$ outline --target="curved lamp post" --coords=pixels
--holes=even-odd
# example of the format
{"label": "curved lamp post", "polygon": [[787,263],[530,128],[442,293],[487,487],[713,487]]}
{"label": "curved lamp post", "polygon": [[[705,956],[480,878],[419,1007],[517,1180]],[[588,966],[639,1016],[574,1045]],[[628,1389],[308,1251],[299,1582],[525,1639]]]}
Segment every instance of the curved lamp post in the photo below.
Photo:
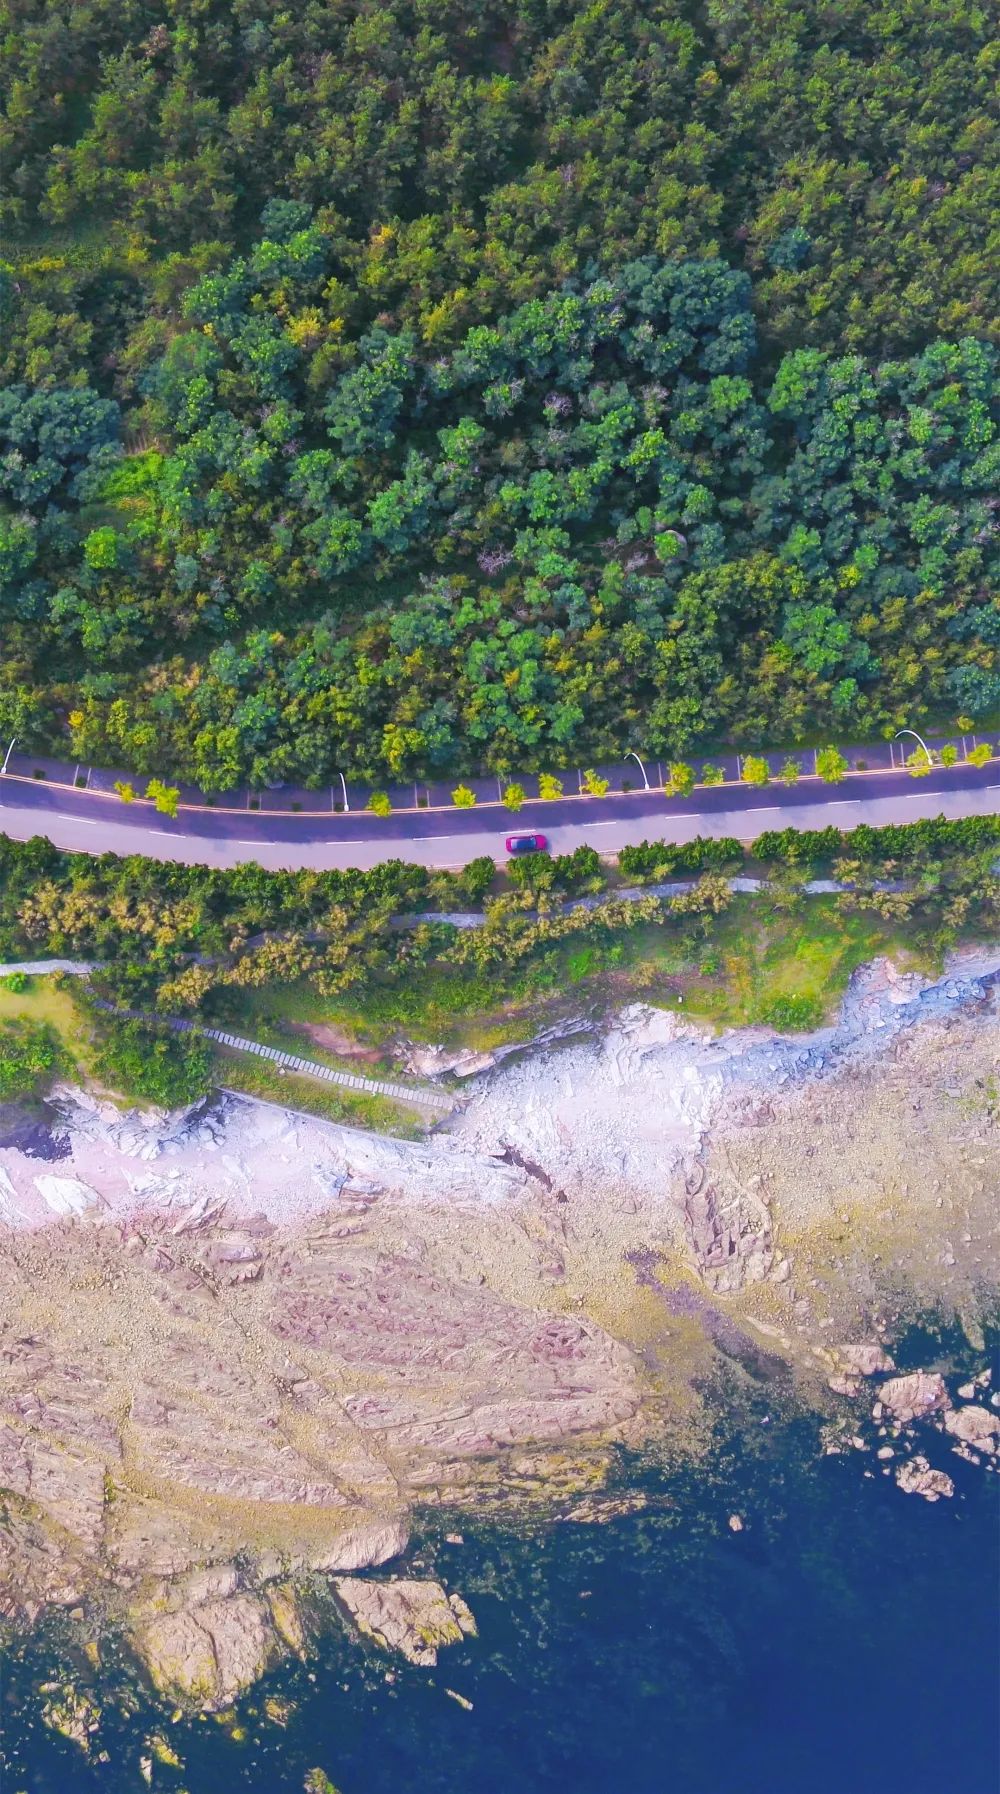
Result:
{"label": "curved lamp post", "polygon": [[928,765],[933,764],[933,756],[923,739],[914,729],[903,729],[897,732],[893,739],[898,739],[902,736],[910,736],[917,740],[924,752],[927,758]]}
{"label": "curved lamp post", "polygon": [[635,759],[639,767],[643,777],[645,790],[649,791],[650,786],[644,765],[638,754],[633,750],[628,750],[624,757],[626,760],[631,757]]}
{"label": "curved lamp post", "polygon": [[6,751],[3,762],[2,767],[0,767],[0,774],[6,774],[9,759],[17,739],[16,734],[11,740]]}

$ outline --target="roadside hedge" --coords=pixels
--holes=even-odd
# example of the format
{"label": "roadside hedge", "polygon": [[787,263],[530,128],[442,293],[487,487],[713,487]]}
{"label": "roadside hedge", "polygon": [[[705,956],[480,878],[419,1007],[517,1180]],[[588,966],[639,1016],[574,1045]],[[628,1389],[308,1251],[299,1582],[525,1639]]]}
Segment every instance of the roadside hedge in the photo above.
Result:
{"label": "roadside hedge", "polygon": [[[493,860],[484,855],[459,872],[436,872],[395,859],[368,870],[269,872],[252,863],[224,870],[144,859],[67,853],[38,838],[22,844],[0,836],[0,959],[68,956],[98,963],[102,992],[139,1009],[154,1001],[170,1013],[196,1012],[223,984],[246,988],[307,978],[325,996],[345,992],[369,980],[405,979],[430,962],[463,964],[462,954],[490,950],[492,967],[520,962],[529,951],[543,951],[565,932],[558,905],[530,915],[511,893],[491,906],[490,925],[478,943],[433,924],[418,926],[422,911],[480,907],[497,877]],[[948,890],[962,892],[962,916],[984,901],[991,878],[988,861],[1000,848],[1000,817],[977,816],[950,822],[940,818],[886,828],[766,831],[747,849],[735,838],[699,838],[687,843],[643,842],[620,850],[621,878],[647,884],[679,878],[723,878],[742,871],[793,868],[808,872],[851,859],[869,880],[883,878],[889,865],[909,876],[948,865]],[[510,885],[554,896],[599,889],[608,875],[595,849],[583,846],[571,854],[527,859],[511,867]],[[915,903],[912,894],[893,894],[895,911]],[[950,926],[963,920],[955,906],[941,914]]]}
{"label": "roadside hedge", "polygon": [[893,860],[912,867],[940,859],[981,852],[1000,844],[1000,816],[976,816],[949,821],[942,817],[878,828],[863,824],[847,833],[831,827],[818,831],[767,831],[756,838],[751,851],[752,859],[764,865],[825,865],[842,856],[867,862]]}

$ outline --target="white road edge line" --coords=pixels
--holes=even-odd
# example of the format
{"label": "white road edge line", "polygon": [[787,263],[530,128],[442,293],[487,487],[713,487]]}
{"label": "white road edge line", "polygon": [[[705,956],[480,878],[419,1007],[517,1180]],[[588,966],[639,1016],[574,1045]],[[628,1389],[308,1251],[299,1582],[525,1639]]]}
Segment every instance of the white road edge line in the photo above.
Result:
{"label": "white road edge line", "polygon": [[[571,827],[584,827],[593,828],[613,826],[619,826],[623,823],[627,823],[632,819],[624,817],[588,824],[582,822],[556,823],[550,825],[553,829]],[[663,820],[670,821],[685,819],[692,819],[709,814],[705,812],[693,812],[687,813],[663,812]],[[652,820],[656,820],[655,815]]]}

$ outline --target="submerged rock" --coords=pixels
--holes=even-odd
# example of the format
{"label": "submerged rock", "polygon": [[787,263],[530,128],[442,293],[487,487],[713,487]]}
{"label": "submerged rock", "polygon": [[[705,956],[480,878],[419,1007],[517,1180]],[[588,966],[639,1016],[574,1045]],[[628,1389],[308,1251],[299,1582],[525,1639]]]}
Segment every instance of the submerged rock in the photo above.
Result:
{"label": "submerged rock", "polygon": [[381,1583],[347,1576],[334,1581],[335,1592],[360,1632],[382,1648],[397,1651],[414,1664],[432,1668],[436,1664],[438,1649],[461,1642],[464,1636],[477,1636],[474,1617],[461,1595],[448,1595],[440,1582],[400,1578]]}
{"label": "submerged rock", "polygon": [[631,1493],[597,1494],[586,1496],[558,1518],[563,1521],[579,1524],[603,1524],[644,1511],[648,1505],[648,1497],[643,1491],[636,1491]]}
{"label": "submerged rock", "polygon": [[151,1733],[145,1740],[154,1760],[168,1767],[177,1768],[182,1768],[182,1759],[161,1733]]}
{"label": "submerged rock", "polygon": [[101,1715],[100,1709],[90,1696],[72,1686],[45,1685],[41,1692],[50,1694],[42,1711],[43,1723],[50,1729],[78,1745],[85,1754],[89,1754],[92,1736],[98,1731]]}

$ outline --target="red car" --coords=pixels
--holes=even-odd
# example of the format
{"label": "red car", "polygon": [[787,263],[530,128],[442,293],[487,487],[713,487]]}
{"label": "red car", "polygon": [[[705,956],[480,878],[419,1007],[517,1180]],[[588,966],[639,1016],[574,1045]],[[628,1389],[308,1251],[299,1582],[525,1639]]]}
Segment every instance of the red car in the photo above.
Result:
{"label": "red car", "polygon": [[547,838],[541,833],[512,834],[506,838],[505,844],[507,853],[512,856],[535,852],[542,852],[547,850],[548,844]]}

